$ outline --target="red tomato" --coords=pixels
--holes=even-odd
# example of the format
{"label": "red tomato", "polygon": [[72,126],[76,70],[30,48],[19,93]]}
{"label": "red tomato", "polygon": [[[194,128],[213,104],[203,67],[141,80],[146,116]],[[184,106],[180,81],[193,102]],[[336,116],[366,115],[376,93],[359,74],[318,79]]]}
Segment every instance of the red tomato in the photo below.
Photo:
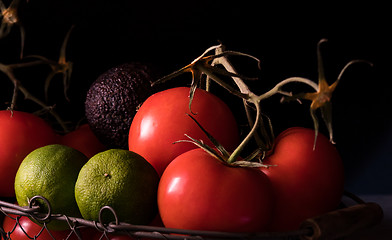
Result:
{"label": "red tomato", "polygon": [[88,158],[90,158],[96,154],[106,149],[105,147],[98,139],[91,130],[88,124],[83,124],[77,129],[65,135],[60,137],[60,143],[78,150],[85,154]]}
{"label": "red tomato", "polygon": [[278,165],[267,168],[262,168],[262,170],[269,178],[275,193],[276,203],[276,207],[271,226],[271,230],[276,231],[286,231],[298,229],[302,221],[308,218],[316,216],[335,209],[339,204],[342,196],[344,185],[343,164],[338,152],[325,136],[319,134],[317,139],[315,151],[313,150],[314,138],[314,130],[296,127],[286,130],[277,137],[273,153],[265,160],[264,164]]}
{"label": "red tomato", "polygon": [[5,197],[11,197],[15,196],[14,189],[14,182],[15,176],[20,164],[29,153],[37,148],[47,145],[52,144],[56,142],[56,135],[50,126],[42,119],[29,113],[14,111],[13,112],[6,110],[2,110],[0,113],[0,188],[0,196]]}
{"label": "red tomato", "polygon": [[[18,220],[19,224],[17,226],[16,220],[12,219],[9,217],[5,217],[3,224],[3,228],[6,233],[10,233],[10,239],[17,240],[23,240],[28,239],[27,234],[31,239],[44,240],[49,240],[58,239],[67,239],[74,240],[78,239],[74,233],[68,238],[67,238],[70,234],[72,230],[56,231],[50,231],[50,233],[45,229],[40,233],[43,227],[31,221],[28,217],[23,216]],[[9,215],[16,219],[16,215]],[[39,234],[40,235],[36,238],[33,237]]]}
{"label": "red tomato", "polygon": [[[189,110],[189,88],[183,87],[179,87],[163,91],[155,94],[148,98],[139,109],[132,122],[129,134],[129,150],[137,153],[144,157],[156,170],[160,176],[168,164],[177,156],[196,147],[193,143],[182,143],[172,144],[177,141],[187,139],[186,134],[193,138],[202,140],[206,143],[212,146],[212,144],[196,124],[187,114],[191,114]],[[192,116],[215,138],[229,151],[233,151],[239,142],[239,136],[237,123],[230,109],[224,102],[214,95],[201,89],[197,89],[191,106],[192,112],[197,114]]]}
{"label": "red tomato", "polygon": [[158,189],[158,205],[160,214],[165,227],[172,228],[221,231],[234,232],[256,232],[265,230],[266,227],[270,220],[273,208],[273,195],[268,177],[256,168],[243,168],[230,166],[224,163],[200,149],[194,149],[179,156],[168,165],[161,178]]}

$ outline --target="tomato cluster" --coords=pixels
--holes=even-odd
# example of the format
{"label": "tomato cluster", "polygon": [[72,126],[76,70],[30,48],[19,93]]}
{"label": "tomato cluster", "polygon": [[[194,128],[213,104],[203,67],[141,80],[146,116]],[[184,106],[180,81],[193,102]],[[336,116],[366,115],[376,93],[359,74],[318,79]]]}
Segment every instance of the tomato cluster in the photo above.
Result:
{"label": "tomato cluster", "polygon": [[160,215],[165,226],[171,228],[236,232],[285,231],[297,229],[303,220],[335,209],[339,204],[343,190],[343,171],[342,162],[336,149],[324,135],[318,135],[315,149],[313,149],[315,130],[303,128],[291,128],[280,134],[275,141],[275,145],[264,161],[267,167],[243,167],[223,161],[188,141],[177,142],[188,137],[208,144],[214,148],[208,137],[187,114],[192,114],[198,123],[230,152],[234,150],[235,144],[238,144],[238,128],[229,107],[212,94],[201,89],[197,89],[189,110],[189,88],[182,87],[166,90],[153,95],[145,101],[135,116],[130,129],[129,140],[129,149],[138,153],[147,159],[161,175],[158,191],[158,205]]}

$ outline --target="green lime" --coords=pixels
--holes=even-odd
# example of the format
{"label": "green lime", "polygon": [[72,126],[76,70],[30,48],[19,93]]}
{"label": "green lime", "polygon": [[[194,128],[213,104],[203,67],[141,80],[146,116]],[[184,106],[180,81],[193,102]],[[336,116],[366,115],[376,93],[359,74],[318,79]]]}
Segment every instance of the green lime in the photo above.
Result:
{"label": "green lime", "polygon": [[[99,220],[99,213],[101,208],[105,206],[109,206],[113,208],[117,215],[119,221],[134,224],[147,224],[154,218],[157,212],[157,206],[156,197],[159,178],[154,168],[141,156],[131,151],[118,149],[111,149],[95,155],[86,163],[80,171],[75,187],[75,198],[83,218],[90,220]],[[103,211],[102,220],[106,223],[114,220],[113,214],[108,211]]]}
{"label": "green lime", "polygon": [[[62,145],[54,144],[56,145],[48,145],[37,149],[28,154],[21,164],[15,178],[15,192],[18,204],[21,206],[28,206],[31,198],[38,195],[47,199],[51,205],[52,213],[62,214],[73,217],[79,217],[81,216],[76,203],[74,193],[74,188],[79,172],[82,167],[88,160],[86,156],[80,152],[72,148]],[[65,221],[55,220],[47,224],[49,229],[60,230],[69,228]],[[42,213],[47,213],[48,207],[41,199],[36,202],[42,208]]]}

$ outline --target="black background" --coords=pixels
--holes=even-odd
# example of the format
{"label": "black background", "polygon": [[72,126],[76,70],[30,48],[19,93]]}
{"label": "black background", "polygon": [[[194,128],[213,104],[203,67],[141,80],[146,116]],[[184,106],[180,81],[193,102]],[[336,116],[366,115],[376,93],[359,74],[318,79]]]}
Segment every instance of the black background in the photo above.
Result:
{"label": "black background", "polygon": [[[346,168],[347,189],[359,194],[375,194],[392,193],[391,169],[392,140],[390,83],[392,79],[389,71],[391,47],[390,27],[386,4],[371,3],[333,4],[315,1],[311,3],[275,3],[252,1],[193,1],[171,2],[98,0],[94,1],[67,0],[31,0],[27,3],[22,1],[20,8],[20,17],[26,31],[25,55],[41,55],[57,61],[61,45],[65,35],[71,26],[75,25],[67,49],[67,57],[74,65],[69,94],[71,102],[66,104],[62,94],[61,75],[57,76],[51,85],[49,104],[54,104],[64,119],[76,122],[84,117],[83,103],[86,92],[93,81],[109,68],[128,61],[144,61],[157,65],[165,75],[189,63],[207,48],[222,41],[228,49],[249,53],[261,59],[261,71],[257,71],[254,62],[240,58],[233,59],[241,73],[260,77],[259,81],[250,83],[255,93],[263,93],[287,77],[299,76],[317,80],[316,44],[321,39],[327,37],[328,41],[322,48],[327,79],[331,84],[347,62],[354,59],[363,59],[373,62],[373,67],[363,64],[354,65],[346,72],[333,97],[335,139]],[[301,105],[294,103],[280,104],[278,96],[265,101],[264,110],[271,118],[277,133],[285,128],[298,125],[312,127],[308,102]],[[16,72],[24,85],[39,97],[43,96],[43,80],[51,70],[47,65]],[[19,62],[20,38],[18,27],[14,26],[9,36],[0,40],[0,63],[7,64]],[[5,75],[0,74],[0,108],[5,109],[12,96],[12,85]],[[32,112],[38,109],[36,105],[24,101],[21,95],[18,101],[18,109]],[[184,75],[184,84],[190,83],[190,75]],[[321,131],[326,134],[326,128],[322,126]],[[10,1],[4,1],[7,7]]]}

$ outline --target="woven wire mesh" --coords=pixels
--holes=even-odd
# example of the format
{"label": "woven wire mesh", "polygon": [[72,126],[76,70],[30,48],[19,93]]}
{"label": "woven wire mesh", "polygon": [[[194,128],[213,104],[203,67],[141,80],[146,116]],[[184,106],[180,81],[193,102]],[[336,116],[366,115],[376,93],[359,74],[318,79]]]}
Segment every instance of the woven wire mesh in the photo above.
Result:
{"label": "woven wire mesh", "polygon": [[[311,234],[311,229],[303,229],[296,231],[282,233],[278,232],[274,233],[231,233],[225,232],[203,231],[186,230],[152,226],[139,225],[135,225],[119,222],[115,211],[111,207],[107,206],[101,208],[100,217],[104,211],[109,211],[113,214],[115,221],[107,223],[100,221],[89,221],[81,218],[77,218],[59,214],[52,214],[50,204],[44,197],[37,196],[29,202],[33,202],[38,199],[46,203],[48,211],[45,213],[40,212],[38,207],[31,204],[27,207],[23,207],[4,201],[0,201],[0,210],[4,218],[11,218],[6,221],[14,220],[14,225],[6,231],[4,227],[0,227],[0,231],[2,239],[12,239],[13,235],[17,231],[24,234],[27,239],[40,239],[40,237],[47,239],[53,239],[58,240],[58,236],[62,239],[110,239],[115,235],[120,235],[127,236],[131,239],[171,239],[175,240],[180,239],[198,240],[203,239],[207,240],[210,239],[266,239],[300,239],[301,236]],[[24,229],[21,223],[23,217],[33,219],[41,225],[37,232],[31,233]],[[58,220],[67,222],[69,229],[62,231],[53,231],[48,228],[48,224],[54,220]]]}
{"label": "woven wire mesh", "polygon": [[[26,237],[23,239],[67,239],[71,240],[76,239],[110,239],[116,235],[122,235],[122,239],[171,239],[176,240],[180,239],[195,240],[244,239],[253,240],[313,239],[314,229],[310,227],[304,227],[295,231],[285,232],[240,233],[219,232],[211,231],[203,231],[176,229],[172,229],[163,227],[140,225],[136,225],[120,222],[114,209],[109,206],[101,208],[99,221],[91,221],[79,218],[53,213],[49,202],[44,198],[38,195],[30,200],[30,206],[22,207],[7,201],[0,201],[0,209],[2,221],[13,221],[13,224],[6,229],[0,225],[0,234],[2,239],[18,239],[13,236],[18,232]],[[33,233],[27,233],[27,229],[24,229],[21,223],[22,218],[29,218],[40,224],[37,231]],[[48,229],[48,224],[53,220],[65,221],[68,225],[68,229],[61,232]],[[114,221],[106,223],[102,221],[101,215],[106,211],[111,211]],[[363,201],[354,195],[346,193],[351,200],[354,201],[357,206],[366,204]],[[33,203],[38,200],[46,204],[45,208],[49,210],[45,212],[41,212],[38,206]],[[368,224],[374,224],[381,220],[378,218]],[[345,210],[346,206],[342,206],[342,210]],[[374,215],[380,215],[376,211]],[[362,228],[369,226],[361,226]],[[354,225],[353,229],[356,229]]]}

